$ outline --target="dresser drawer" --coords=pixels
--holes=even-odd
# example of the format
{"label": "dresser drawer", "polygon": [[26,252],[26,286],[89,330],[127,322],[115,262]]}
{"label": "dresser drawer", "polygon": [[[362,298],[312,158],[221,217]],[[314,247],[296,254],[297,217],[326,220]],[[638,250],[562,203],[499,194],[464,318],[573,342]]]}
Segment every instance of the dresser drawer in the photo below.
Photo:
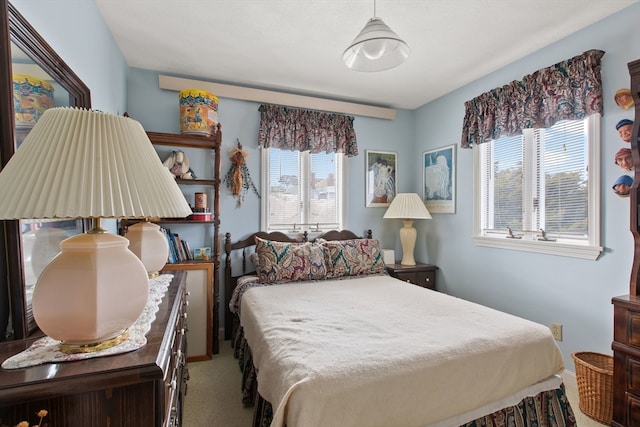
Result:
{"label": "dresser drawer", "polygon": [[407,282],[426,288],[433,290],[436,290],[436,274],[437,266],[426,264],[417,264],[414,266],[408,266],[400,264],[391,264],[386,266],[389,275],[403,281]]}
{"label": "dresser drawer", "polygon": [[614,307],[614,312],[615,316],[619,322],[614,330],[614,340],[620,343],[624,343],[636,348],[640,349],[640,312],[624,307]]}
{"label": "dresser drawer", "polygon": [[396,277],[401,280],[430,289],[435,289],[435,272],[400,272],[402,273],[397,273]]}
{"label": "dresser drawer", "polygon": [[627,418],[628,422],[627,427],[640,427],[640,397],[627,393],[626,396],[626,406]]}

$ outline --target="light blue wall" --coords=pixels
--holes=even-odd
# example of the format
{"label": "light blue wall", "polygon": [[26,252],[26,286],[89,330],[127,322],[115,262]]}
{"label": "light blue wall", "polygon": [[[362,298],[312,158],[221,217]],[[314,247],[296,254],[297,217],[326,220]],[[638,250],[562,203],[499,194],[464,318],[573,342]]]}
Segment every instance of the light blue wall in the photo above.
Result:
{"label": "light blue wall", "polygon": [[90,89],[93,108],[115,114],[123,114],[126,106],[126,76],[128,67],[112,36],[93,1],[77,0],[38,1],[28,0],[9,0],[15,7]]}
{"label": "light blue wall", "polygon": [[[478,247],[472,245],[472,151],[457,149],[457,205],[455,214],[435,214],[432,220],[415,222],[421,237],[416,246],[416,260],[439,264],[438,287],[444,291],[543,323],[558,322],[564,325],[565,340],[560,343],[568,368],[573,368],[570,352],[585,350],[609,353],[612,339],[612,319],[611,296],[627,293],[633,245],[629,229],[629,200],[615,197],[609,186],[620,173],[612,159],[620,144],[614,125],[622,117],[631,117],[632,112],[620,110],[613,102],[613,94],[619,87],[628,87],[629,78],[625,63],[640,57],[640,5],[635,5],[607,19],[414,111],[399,111],[395,121],[356,117],[355,124],[361,155],[349,160],[348,228],[361,232],[371,227],[384,246],[400,250],[397,221],[383,220],[384,208],[365,208],[364,203],[364,153],[367,149],[398,152],[398,191],[421,193],[422,175],[420,161],[423,151],[459,142],[465,101],[512,80],[519,80],[526,74],[594,48],[606,51],[603,61],[605,113],[602,123],[602,245],[607,249],[598,262]],[[64,0],[51,1],[13,0],[14,4],[91,89],[94,108],[114,113],[127,111],[149,131],[178,132],[178,93],[158,89],[157,72],[128,68],[92,1]],[[256,103],[221,98],[219,118],[223,126],[223,174],[230,167],[227,152],[238,138],[250,155],[247,163],[257,186],[260,180],[260,157],[255,143],[259,116]],[[237,209],[233,198],[223,186],[221,201],[221,230],[239,238],[259,228],[260,202],[252,193],[248,194],[242,207]],[[203,170],[208,159],[193,153],[193,161]],[[190,239],[202,239],[202,232],[193,231],[193,227],[184,234]]]}
{"label": "light blue wall", "polygon": [[[398,191],[410,191],[415,184],[415,176],[410,169],[404,169],[403,165],[410,165],[413,157],[414,125],[414,115],[412,111],[401,110],[393,121],[356,116],[354,122],[360,154],[348,160],[348,228],[363,234],[367,228],[372,228],[375,237],[388,247],[393,247],[400,224],[381,219],[386,208],[366,208],[363,191],[365,182],[365,150],[393,151],[398,153]],[[158,89],[158,72],[132,68],[128,75],[128,91],[127,102],[129,114],[150,131],[179,133],[179,113],[178,92]],[[228,150],[235,146],[237,138],[249,154],[247,165],[256,186],[260,189],[261,162],[257,142],[259,120],[258,103],[224,98],[219,99],[219,120],[222,125],[223,139],[222,154],[222,175],[227,172],[230,165]],[[248,192],[241,207],[236,208],[236,201],[224,184],[221,189],[221,235],[230,232],[234,240],[243,238],[260,228],[260,201],[252,192]],[[192,242],[202,241],[202,229],[191,225],[185,226],[174,225],[171,229]],[[186,151],[196,175],[207,169],[206,163],[198,163],[203,150]],[[193,203],[193,193],[201,190],[189,186],[185,192],[188,200]],[[162,158],[170,153],[165,150],[162,154]]]}
{"label": "light blue wall", "polygon": [[[446,292],[534,320],[546,325],[556,321],[564,325],[564,341],[559,343],[569,370],[574,368],[570,353],[585,350],[610,354],[613,326],[611,297],[627,293],[634,245],[629,229],[629,199],[615,196],[610,187],[621,171],[613,162],[614,153],[625,144],[619,138],[614,124],[623,118],[633,118],[633,110],[623,110],[614,105],[613,96],[617,89],[630,86],[627,63],[640,57],[640,5],[636,5],[544,49],[422,107],[415,112],[416,153],[449,144],[458,144],[457,205],[455,215],[435,214],[432,220],[421,224],[426,231],[427,250],[416,249],[416,258],[429,260],[441,268],[437,286]],[[581,53],[590,49],[600,49],[606,52],[602,61],[602,72],[605,110],[602,122],[602,162],[601,191],[602,245],[606,250],[597,261],[593,261],[473,246],[472,239],[472,150],[458,149],[464,112],[464,102],[484,92],[514,80],[519,80],[525,75]],[[421,167],[417,160],[413,160],[413,167]],[[419,181],[413,189],[419,191]]]}

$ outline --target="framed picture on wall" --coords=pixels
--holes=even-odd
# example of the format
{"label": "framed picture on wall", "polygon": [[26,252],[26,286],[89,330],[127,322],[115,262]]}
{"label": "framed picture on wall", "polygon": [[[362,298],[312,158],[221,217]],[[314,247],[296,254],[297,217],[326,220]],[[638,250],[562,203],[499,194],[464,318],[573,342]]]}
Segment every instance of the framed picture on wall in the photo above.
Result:
{"label": "framed picture on wall", "polygon": [[455,213],[455,188],[456,168],[455,145],[451,145],[438,149],[424,152],[423,157],[423,199],[430,213]]}
{"label": "framed picture on wall", "polygon": [[396,178],[397,164],[397,153],[392,152],[374,151],[366,150],[366,180],[365,203],[366,207],[382,207],[389,206],[397,192]]}

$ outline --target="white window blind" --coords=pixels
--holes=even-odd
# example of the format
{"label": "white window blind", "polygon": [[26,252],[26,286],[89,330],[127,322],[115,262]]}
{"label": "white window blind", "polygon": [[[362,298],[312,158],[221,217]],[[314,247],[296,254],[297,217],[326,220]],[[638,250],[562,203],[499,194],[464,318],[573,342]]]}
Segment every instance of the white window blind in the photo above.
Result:
{"label": "white window blind", "polygon": [[519,246],[528,241],[599,246],[599,216],[597,212],[599,195],[595,176],[599,176],[599,163],[590,165],[595,157],[589,153],[599,141],[599,114],[585,120],[563,121],[548,129],[525,129],[522,135],[500,138],[478,146],[476,181],[476,216],[475,237],[523,239]]}
{"label": "white window blind", "polygon": [[522,136],[504,137],[481,146],[484,151],[486,177],[484,189],[485,199],[483,228],[491,230],[510,228],[515,231],[535,231],[541,228],[548,232],[569,234],[575,237],[586,238],[588,218],[587,175],[587,146],[583,121],[565,121],[547,129],[525,129]]}
{"label": "white window blind", "polygon": [[311,153],[270,148],[262,150],[263,162],[263,189],[262,227],[266,230],[273,231],[328,230],[342,227],[343,155],[339,153]]}

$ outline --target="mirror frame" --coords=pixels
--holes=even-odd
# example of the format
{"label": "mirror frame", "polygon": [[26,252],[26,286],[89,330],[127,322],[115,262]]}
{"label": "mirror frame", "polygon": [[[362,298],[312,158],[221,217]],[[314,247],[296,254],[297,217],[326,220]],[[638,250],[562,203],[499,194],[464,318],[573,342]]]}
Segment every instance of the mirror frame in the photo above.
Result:
{"label": "mirror frame", "polygon": [[[0,164],[3,168],[15,151],[15,127],[13,102],[11,41],[17,46],[66,90],[69,94],[69,106],[91,108],[90,90],[41,36],[36,31],[8,0],[0,0],[0,93],[5,95],[0,96],[0,159]],[[13,334],[9,339],[19,339],[27,337],[37,328],[25,297],[25,281],[19,220],[7,220],[2,222],[5,246],[6,274],[2,276],[8,281],[9,311],[12,324]]]}

